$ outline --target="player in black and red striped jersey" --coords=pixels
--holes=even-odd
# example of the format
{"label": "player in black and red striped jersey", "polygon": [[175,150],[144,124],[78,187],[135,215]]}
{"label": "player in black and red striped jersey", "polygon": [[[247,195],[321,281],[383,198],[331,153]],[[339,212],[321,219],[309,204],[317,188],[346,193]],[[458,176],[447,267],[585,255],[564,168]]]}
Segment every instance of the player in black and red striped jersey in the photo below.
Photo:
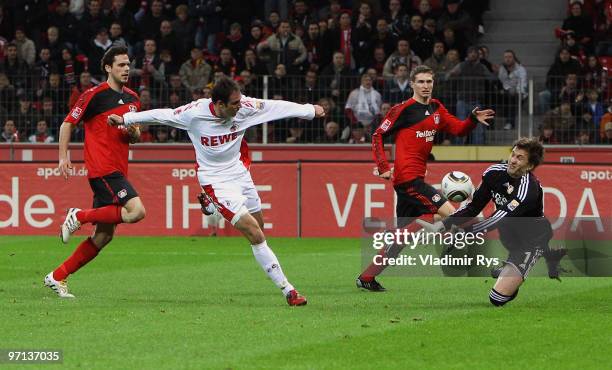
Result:
{"label": "player in black and red striped jersey", "polygon": [[74,298],[68,291],[66,278],[98,255],[99,251],[111,241],[117,224],[138,222],[145,217],[145,208],[136,191],[127,179],[129,143],[137,142],[140,134],[138,127],[120,128],[107,125],[107,118],[111,113],[120,115],[132,111],[140,110],[139,96],[125,86],[128,80],[130,63],[127,47],[112,47],[104,55],[101,65],[103,71],[108,74],[107,81],[82,93],[78,100],[61,125],[59,137],[59,169],[67,180],[72,166],[67,154],[72,129],[83,120],[85,131],[84,156],[90,185],[94,193],[92,209],[70,208],[61,227],[60,237],[65,244],[71,236],[84,223],[96,224],[94,234],[81,243],[72,255],[57,268],[45,277],[44,283],[63,298]]}
{"label": "player in black and red striped jersey", "polygon": [[[427,160],[431,152],[436,133],[442,131],[458,136],[463,136],[469,133],[479,122],[488,125],[486,121],[494,117],[495,111],[488,109],[482,110],[475,108],[467,119],[462,121],[448,112],[441,102],[431,96],[433,89],[433,70],[423,64],[413,69],[410,76],[411,86],[414,92],[412,98],[393,107],[372,136],[372,147],[377,167],[374,172],[383,179],[392,179],[397,197],[396,216],[398,220],[398,227],[408,227],[408,231],[417,231],[410,229],[418,224],[409,225],[418,217],[432,223],[436,214],[442,217],[446,217],[455,211],[455,207],[430,185],[424,182]],[[355,281],[358,287],[373,291],[385,291],[375,279],[387,265],[371,263]],[[392,169],[384,153],[383,137],[394,134],[395,140],[395,160]],[[392,257],[401,251],[401,247],[394,244],[382,249],[381,253],[388,257]]]}

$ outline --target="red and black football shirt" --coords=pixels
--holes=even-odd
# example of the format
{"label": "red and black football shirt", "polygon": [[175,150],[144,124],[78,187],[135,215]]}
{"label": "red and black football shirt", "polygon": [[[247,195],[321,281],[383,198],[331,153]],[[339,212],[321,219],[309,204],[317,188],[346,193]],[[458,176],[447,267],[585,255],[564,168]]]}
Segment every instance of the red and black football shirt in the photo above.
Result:
{"label": "red and black football shirt", "polygon": [[126,129],[108,125],[107,118],[110,114],[116,114],[120,116],[128,112],[140,110],[139,96],[133,91],[125,87],[119,92],[112,89],[106,82],[84,91],[64,121],[75,125],[84,120],[85,134],[84,158],[89,178],[101,177],[118,171],[127,177],[129,146],[129,137]]}
{"label": "red and black football shirt", "polygon": [[432,98],[428,104],[421,104],[412,98],[402,103],[393,106],[372,136],[372,150],[380,174],[391,170],[384,152],[383,137],[391,134],[395,135],[394,185],[402,184],[419,177],[424,179],[426,170],[426,161],[431,152],[435,135],[439,131],[444,131],[454,135],[461,136],[466,134],[475,127],[477,120],[471,114],[464,122],[449,113],[439,100]]}

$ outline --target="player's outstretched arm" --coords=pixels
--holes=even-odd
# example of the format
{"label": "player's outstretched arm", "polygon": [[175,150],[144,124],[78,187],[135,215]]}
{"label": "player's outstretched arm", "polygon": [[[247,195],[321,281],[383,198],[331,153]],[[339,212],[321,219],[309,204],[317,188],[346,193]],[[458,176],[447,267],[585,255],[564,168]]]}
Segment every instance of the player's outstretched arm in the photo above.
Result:
{"label": "player's outstretched arm", "polygon": [[68,157],[68,147],[70,139],[74,125],[69,122],[63,122],[60,128],[59,139],[59,162],[58,167],[61,173],[65,179],[69,179],[68,178],[70,171],[73,167],[69,158]]}
{"label": "player's outstretched arm", "polygon": [[128,127],[135,125],[149,125],[154,124],[171,126],[180,129],[187,130],[192,118],[189,109],[195,107],[194,105],[190,105],[174,109],[156,109],[140,112],[129,112],[121,116],[114,114],[109,115],[107,121],[109,125],[116,126],[123,126]]}
{"label": "player's outstretched arm", "polygon": [[242,106],[252,111],[248,114],[251,121],[251,125],[274,121],[282,119],[295,118],[310,120],[326,116],[321,106],[309,104],[300,104],[292,102],[280,100],[262,100],[247,98],[242,101]]}

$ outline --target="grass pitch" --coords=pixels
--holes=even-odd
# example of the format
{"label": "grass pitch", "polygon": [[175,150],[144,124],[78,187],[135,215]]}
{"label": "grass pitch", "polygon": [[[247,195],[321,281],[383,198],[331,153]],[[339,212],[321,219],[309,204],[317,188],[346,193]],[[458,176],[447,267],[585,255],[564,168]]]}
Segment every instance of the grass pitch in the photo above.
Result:
{"label": "grass pitch", "polygon": [[491,278],[430,278],[382,277],[387,293],[361,292],[353,284],[360,269],[360,252],[358,239],[273,239],[269,241],[290,280],[310,300],[306,307],[291,308],[255,262],[248,244],[241,238],[204,238],[118,237],[92,262],[69,279],[69,287],[78,299],[62,301],[41,284],[44,276],[73,251],[79,241],[76,237],[67,247],[60,244],[56,237],[0,237],[0,349],[63,349],[64,361],[61,365],[26,365],[22,368],[147,369],[275,369],[279,368],[318,369],[461,369],[510,368],[598,369],[610,367],[612,339],[612,278],[565,278],[562,283],[542,278],[530,278],[521,289],[518,299],[502,308],[493,308],[488,301]]}

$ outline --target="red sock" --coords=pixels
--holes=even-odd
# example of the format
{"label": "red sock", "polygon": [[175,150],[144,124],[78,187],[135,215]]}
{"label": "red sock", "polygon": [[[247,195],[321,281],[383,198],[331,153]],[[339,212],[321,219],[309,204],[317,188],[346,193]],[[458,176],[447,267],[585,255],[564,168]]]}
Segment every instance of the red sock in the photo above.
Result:
{"label": "red sock", "polygon": [[99,250],[92,242],[91,238],[88,238],[80,244],[71,256],[62,263],[53,273],[53,278],[58,281],[64,280],[71,274],[75,272],[98,255]]}
{"label": "red sock", "polygon": [[110,205],[105,207],[83,210],[77,212],[76,216],[79,222],[84,223],[96,223],[115,224],[119,224],[123,222],[121,215],[122,206],[118,205]]}
{"label": "red sock", "polygon": [[[361,273],[360,278],[365,281],[371,281],[377,276],[383,272],[387,265],[383,264],[378,265],[373,262]],[[416,232],[422,228],[419,224],[413,221],[413,222],[404,227],[409,232]],[[434,214],[426,214],[417,218],[432,223],[433,221]],[[377,255],[384,257],[386,253],[386,248],[382,248]]]}

